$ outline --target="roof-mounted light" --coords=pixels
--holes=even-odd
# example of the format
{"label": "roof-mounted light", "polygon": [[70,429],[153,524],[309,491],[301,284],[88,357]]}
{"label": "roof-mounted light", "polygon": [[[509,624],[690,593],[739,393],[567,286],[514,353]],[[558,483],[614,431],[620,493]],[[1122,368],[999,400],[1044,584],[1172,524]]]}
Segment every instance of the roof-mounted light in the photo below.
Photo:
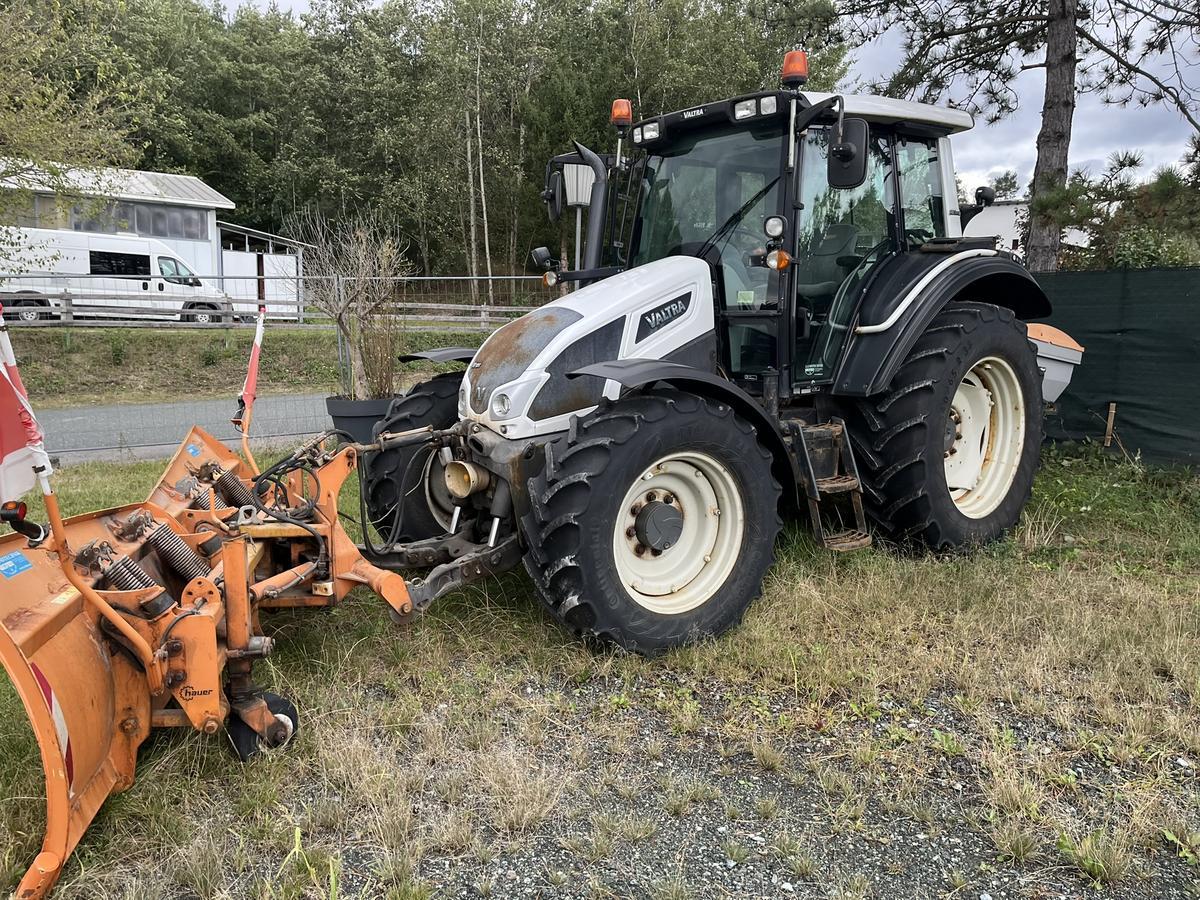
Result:
{"label": "roof-mounted light", "polygon": [[799,87],[807,82],[809,75],[809,69],[807,52],[799,50],[794,50],[786,53],[784,58],[781,79],[784,85],[790,87]]}
{"label": "roof-mounted light", "polygon": [[659,124],[656,121],[651,123],[647,123],[642,126],[643,138],[646,141],[651,141],[657,139],[660,134]]}
{"label": "roof-mounted light", "polygon": [[734,105],[734,119],[739,120],[749,118],[757,114],[757,102],[754,98],[737,102]]}
{"label": "roof-mounted light", "polygon": [[632,124],[633,119],[630,99],[615,99],[612,104],[610,120],[613,125],[619,128],[625,128]]}

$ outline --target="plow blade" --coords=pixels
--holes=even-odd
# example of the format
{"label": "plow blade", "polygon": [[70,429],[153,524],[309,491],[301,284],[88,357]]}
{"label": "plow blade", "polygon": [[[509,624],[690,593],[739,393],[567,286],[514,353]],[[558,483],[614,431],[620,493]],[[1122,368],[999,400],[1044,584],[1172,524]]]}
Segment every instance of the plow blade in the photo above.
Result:
{"label": "plow blade", "polygon": [[38,900],[52,889],[65,863],[107,797],[133,784],[137,751],[152,728],[185,728],[214,736],[224,728],[239,758],[246,762],[264,747],[284,747],[298,726],[296,705],[259,687],[253,680],[253,664],[271,654],[275,640],[261,629],[261,614],[275,609],[327,607],[341,603],[356,586],[371,587],[400,616],[414,611],[404,580],[367,562],[340,525],[337,504],[340,489],[357,466],[357,446],[324,447],[324,436],[311,440],[259,477],[229,449],[197,427],[190,432],[145,502],[60,519],[52,491],[45,494],[50,530],[24,520],[25,510],[5,520],[24,531],[0,538],[0,661],[19,695],[39,747],[46,785],[46,830],[41,849],[15,890],[20,900]]}
{"label": "plow blade", "polygon": [[16,898],[39,898],[55,883],[65,861],[107,797],[132,784],[137,749],[150,730],[150,703],[145,675],[122,654],[110,654],[101,635],[98,615],[86,608],[81,597],[67,581],[56,561],[46,554],[24,549],[25,540],[14,534],[0,541],[0,660],[21,699],[38,743],[46,784],[46,832],[40,852],[16,889]]}

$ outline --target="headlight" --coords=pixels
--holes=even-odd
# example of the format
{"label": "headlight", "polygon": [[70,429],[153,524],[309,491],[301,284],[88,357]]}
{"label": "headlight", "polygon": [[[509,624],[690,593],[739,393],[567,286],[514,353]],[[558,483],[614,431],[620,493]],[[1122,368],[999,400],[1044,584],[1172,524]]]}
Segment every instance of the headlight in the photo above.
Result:
{"label": "headlight", "polygon": [[643,138],[642,127],[634,128],[633,135],[633,141],[636,143],[641,143]]}
{"label": "headlight", "polygon": [[511,408],[511,401],[509,396],[504,393],[497,393],[492,397],[491,408],[493,417],[498,419],[505,418],[510,414]]}
{"label": "headlight", "polygon": [[770,115],[775,113],[777,108],[777,99],[774,95],[761,98],[759,108],[762,115]]}
{"label": "headlight", "polygon": [[734,117],[738,120],[754,116],[757,110],[757,105],[756,100],[752,99],[737,102],[734,107]]}
{"label": "headlight", "polygon": [[660,133],[659,124],[656,122],[645,124],[642,129],[644,140],[648,141],[657,139]]}

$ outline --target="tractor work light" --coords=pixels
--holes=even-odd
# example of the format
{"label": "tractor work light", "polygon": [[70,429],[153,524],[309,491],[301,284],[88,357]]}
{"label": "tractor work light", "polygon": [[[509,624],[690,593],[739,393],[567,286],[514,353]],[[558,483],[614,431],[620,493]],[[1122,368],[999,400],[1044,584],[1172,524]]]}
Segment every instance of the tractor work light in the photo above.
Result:
{"label": "tractor work light", "polygon": [[774,96],[767,96],[761,98],[759,102],[759,110],[762,115],[770,115],[775,113],[777,109],[777,98]]}
{"label": "tractor work light", "polygon": [[757,102],[754,98],[737,102],[734,106],[734,118],[737,120],[753,117],[757,112]]}
{"label": "tractor work light", "polygon": [[659,137],[660,131],[659,124],[656,122],[645,124],[642,129],[644,140],[649,141],[657,139]]}
{"label": "tractor work light", "polygon": [[807,82],[809,75],[808,57],[805,51],[795,50],[786,53],[783,64],[781,78],[783,85],[791,87],[799,87]]}
{"label": "tractor work light", "polygon": [[641,143],[643,138],[642,127],[637,127],[639,128],[634,129],[633,135],[633,139],[635,143]]}
{"label": "tractor work light", "polygon": [[786,224],[783,216],[770,216],[764,222],[764,231],[767,237],[774,239],[780,238],[784,233]]}
{"label": "tractor work light", "polygon": [[632,124],[633,120],[631,102],[627,99],[620,98],[614,100],[612,104],[610,120],[613,125],[619,128],[625,128]]}

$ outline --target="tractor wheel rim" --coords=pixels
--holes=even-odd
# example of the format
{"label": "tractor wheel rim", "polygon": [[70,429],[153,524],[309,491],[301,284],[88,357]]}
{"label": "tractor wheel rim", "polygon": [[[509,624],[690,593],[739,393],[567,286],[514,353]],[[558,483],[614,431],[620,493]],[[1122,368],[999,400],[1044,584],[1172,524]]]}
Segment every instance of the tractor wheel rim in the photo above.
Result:
{"label": "tractor wheel rim", "polygon": [[[681,451],[664,456],[646,468],[625,494],[617,510],[613,538],[614,561],[624,589],[637,604],[656,614],[676,615],[691,611],[708,601],[727,580],[738,558],[746,526],[741,492],[734,476],[725,466],[707,454],[694,451]],[[669,504],[683,517],[677,539],[660,551],[640,543],[638,516],[649,503]]]}
{"label": "tractor wheel rim", "polygon": [[998,357],[987,357],[975,363],[959,384],[951,403],[946,428],[944,459],[946,485],[958,510],[968,518],[979,519],[991,514],[1007,497],[1017,475],[1025,440],[1026,408],[1020,382],[1011,364]]}

